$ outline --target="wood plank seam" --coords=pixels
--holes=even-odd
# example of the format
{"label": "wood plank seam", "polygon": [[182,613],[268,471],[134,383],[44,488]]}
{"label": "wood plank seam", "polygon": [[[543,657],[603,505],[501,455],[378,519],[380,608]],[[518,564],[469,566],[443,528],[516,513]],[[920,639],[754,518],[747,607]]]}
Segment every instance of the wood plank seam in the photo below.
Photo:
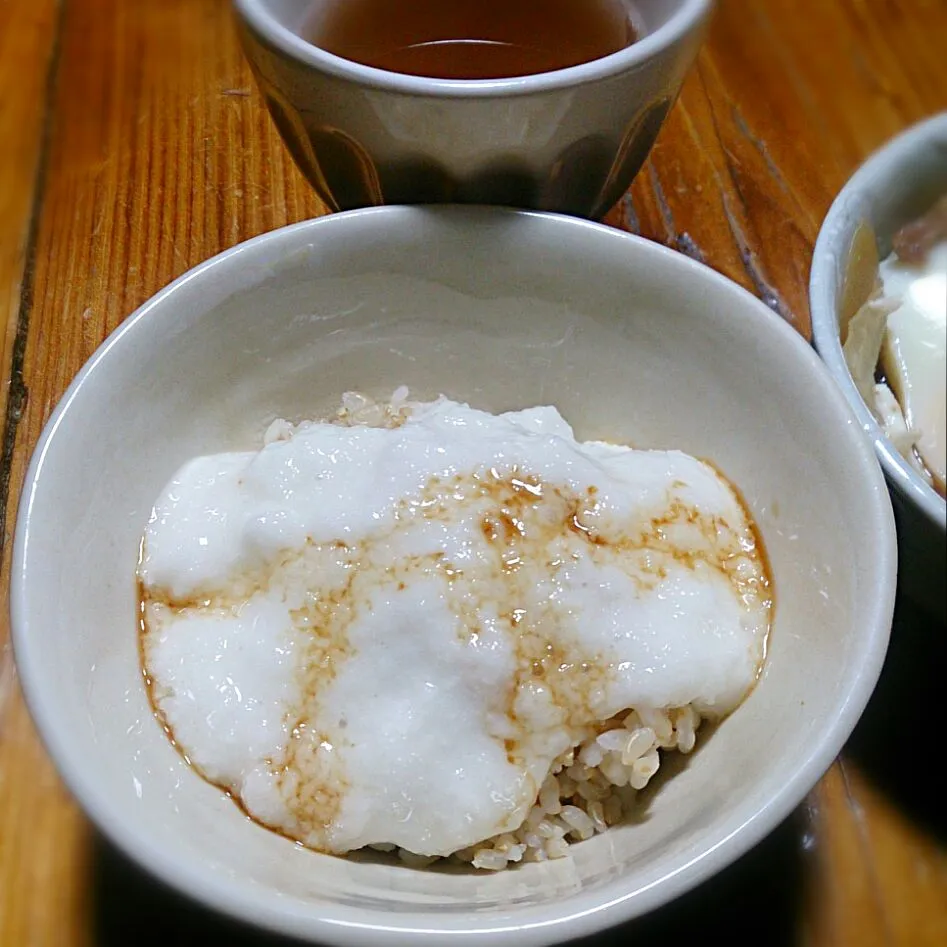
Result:
{"label": "wood plank seam", "polygon": [[[703,252],[691,235],[685,231],[678,231],[671,208],[656,170],[650,156],[646,163],[649,184],[653,193],[663,225],[668,235],[666,245],[700,263],[706,262]],[[638,221],[628,192],[624,208],[626,212],[626,222],[632,223],[634,232],[638,232]]]}
{"label": "wood plank seam", "polygon": [[640,221],[634,206],[632,194],[630,190],[623,195],[620,201],[620,213],[623,227],[631,233],[640,235]]}
{"label": "wood plank seam", "polygon": [[[749,241],[732,208],[729,195],[722,185],[719,172],[715,171],[720,190],[724,211],[731,234],[738,248],[744,269],[751,281],[757,296],[772,310],[791,325],[796,323],[789,308],[765,273],[750,245]],[[748,217],[750,212],[738,176],[735,172],[732,155],[727,147],[720,129],[712,96],[705,78],[703,62],[699,58],[696,68],[704,94],[708,101],[710,120],[725,162],[726,173],[737,197]]]}
{"label": "wood plank seam", "polygon": [[45,194],[52,132],[52,103],[58,78],[61,47],[61,31],[65,0],[56,0],[53,43],[46,75],[43,99],[43,115],[39,153],[33,185],[33,198],[28,229],[16,327],[11,352],[11,362],[7,373],[9,389],[0,445],[0,565],[2,565],[7,549],[7,513],[14,453],[19,425],[26,407],[29,393],[24,381],[25,358],[33,300],[37,241]]}

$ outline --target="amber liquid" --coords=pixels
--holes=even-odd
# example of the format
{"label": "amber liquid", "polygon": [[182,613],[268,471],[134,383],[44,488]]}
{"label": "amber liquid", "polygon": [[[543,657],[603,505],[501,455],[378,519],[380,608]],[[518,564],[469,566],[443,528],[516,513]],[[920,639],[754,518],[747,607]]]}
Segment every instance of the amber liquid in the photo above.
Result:
{"label": "amber liquid", "polygon": [[491,79],[523,76],[575,66],[619,51],[637,39],[628,0],[314,0],[302,33],[308,41],[331,53],[370,66],[404,74],[447,79]]}

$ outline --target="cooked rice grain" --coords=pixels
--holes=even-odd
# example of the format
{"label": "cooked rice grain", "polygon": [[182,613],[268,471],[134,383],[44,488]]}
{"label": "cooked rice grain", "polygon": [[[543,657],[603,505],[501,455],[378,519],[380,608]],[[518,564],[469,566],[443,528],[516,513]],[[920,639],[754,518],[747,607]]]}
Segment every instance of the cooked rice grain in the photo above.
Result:
{"label": "cooked rice grain", "polygon": [[[661,751],[688,753],[693,749],[701,718],[690,706],[665,710],[649,708],[616,716],[599,735],[591,737],[556,760],[538,795],[537,801],[519,829],[495,837],[454,854],[452,858],[482,870],[499,871],[519,862],[534,862],[566,857],[571,843],[588,839],[619,823],[634,805],[638,790],[643,790],[660,768]],[[398,854],[407,864],[418,865],[418,856],[400,849]]]}

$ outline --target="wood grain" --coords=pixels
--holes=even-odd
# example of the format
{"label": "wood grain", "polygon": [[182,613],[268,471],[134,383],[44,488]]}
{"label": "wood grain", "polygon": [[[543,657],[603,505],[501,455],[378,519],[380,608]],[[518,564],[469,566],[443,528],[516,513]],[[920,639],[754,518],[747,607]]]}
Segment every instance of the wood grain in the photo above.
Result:
{"label": "wood grain", "polygon": [[[0,306],[3,437],[13,450],[4,457],[0,504],[12,524],[27,460],[49,414],[78,368],[119,321],[174,276],[241,239],[323,211],[280,145],[235,44],[226,0],[67,0],[59,20],[56,0],[5,0],[0,5],[0,133],[7,152],[0,164]],[[812,246],[830,200],[860,161],[894,132],[947,106],[947,71],[941,64],[947,12],[942,0],[722,0],[705,48],[643,172],[607,220],[699,258],[752,290],[806,335],[809,330],[806,285]],[[878,692],[844,755],[797,813],[744,860],[703,887],[615,936],[677,945],[714,935],[778,947],[939,947],[947,942],[947,822],[934,780],[921,778],[904,739],[935,742],[939,692],[932,668],[944,667],[946,634],[901,602],[893,647]],[[37,740],[13,678],[6,613],[10,558],[8,536],[0,534],[0,947],[116,947],[130,943],[272,945],[274,940],[235,926],[157,885],[100,839],[69,800]],[[17,402],[6,402],[12,377]]]}
{"label": "wood grain", "polygon": [[609,222],[657,240],[708,263],[757,294],[807,336],[810,330],[806,291],[811,253],[820,223],[833,198],[858,164],[884,141],[908,125],[947,107],[947,69],[940,64],[937,37],[947,23],[947,6],[940,0],[805,0],[732,0],[720,4],[698,62],[653,150],[648,166],[609,217]]}
{"label": "wood grain", "polygon": [[[43,148],[48,121],[48,79],[54,62],[59,10],[57,0],[11,0],[0,5],[0,141],[4,152],[0,164],[0,423],[5,428],[0,440],[0,496],[4,502],[9,491],[13,443],[12,430],[25,404],[20,376],[27,335],[18,329],[22,309],[29,307],[28,263],[41,190]],[[83,899],[76,897],[82,882],[73,857],[82,850],[60,823],[64,812],[70,824],[84,831],[39,744],[15,688],[13,661],[6,627],[8,581],[5,568],[0,574],[0,945],[29,944],[34,930],[41,926],[41,902],[27,893],[37,886],[61,885],[68,929],[81,929],[72,907]],[[31,819],[38,829],[33,838],[17,828],[22,819]],[[8,522],[0,508],[0,551],[6,544]],[[36,844],[38,852],[24,850],[23,844]],[[31,807],[24,812],[24,800],[32,797]]]}
{"label": "wood grain", "polygon": [[[22,407],[18,378],[11,378],[15,347],[19,344],[16,361],[20,364],[25,336],[17,334],[23,276],[40,187],[42,145],[47,124],[47,89],[58,21],[58,3],[54,0],[11,0],[0,5],[0,137],[4,151],[0,166],[0,365],[3,373],[0,388],[0,418],[6,418],[8,406],[16,414]],[[9,468],[11,444],[0,446],[0,482]],[[2,713],[4,675],[0,669],[0,709]],[[0,511],[0,542],[4,531],[3,515]]]}

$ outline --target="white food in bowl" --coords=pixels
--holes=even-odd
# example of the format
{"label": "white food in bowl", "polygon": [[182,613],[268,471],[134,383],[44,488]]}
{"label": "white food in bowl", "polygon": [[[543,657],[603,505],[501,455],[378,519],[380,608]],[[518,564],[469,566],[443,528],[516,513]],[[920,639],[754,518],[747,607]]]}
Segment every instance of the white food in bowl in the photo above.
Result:
{"label": "white food in bowl", "polygon": [[618,820],[659,767],[659,748],[690,750],[700,718],[722,719],[742,701],[759,675],[770,618],[771,590],[762,549],[736,494],[712,467],[678,451],[643,451],[599,442],[580,443],[555,408],[541,407],[495,415],[441,398],[437,402],[389,405],[378,411],[382,424],[273,422],[269,442],[258,452],[216,454],[188,461],[162,491],[145,531],[139,575],[143,592],[143,663],[157,711],[177,747],[205,777],[234,795],[254,819],[315,849],[342,854],[367,846],[396,847],[408,856],[452,856],[486,869],[566,854],[565,838],[582,839]]}
{"label": "white food in bowl", "polygon": [[[843,350],[854,381],[864,401],[873,410],[887,436],[916,471],[944,495],[947,472],[947,239],[938,239],[921,248],[914,258],[901,259],[896,250],[879,263],[877,285],[870,299],[856,313],[847,326]],[[947,211],[947,198],[930,214],[938,216],[938,227],[943,227]],[[885,380],[875,379],[878,369],[884,372]]]}
{"label": "white food in bowl", "polygon": [[947,468],[947,312],[947,239],[931,249],[925,264],[909,264],[889,256],[880,266],[884,297],[900,302],[888,317],[883,360],[892,390],[897,396],[909,428],[916,434],[915,448],[926,472],[940,492],[944,493]]}
{"label": "white food in bowl", "polygon": [[[584,936],[655,908],[723,869],[782,822],[834,760],[874,688],[885,652],[893,607],[896,569],[892,516],[885,485],[865,436],[810,346],[763,304],[718,274],[658,245],[575,219],[491,209],[388,207],[308,221],[241,245],[196,269],[152,299],[108,339],[67,391],[45,430],[26,476],[11,563],[12,632],[19,676],[37,726],[69,788],[109,840],[162,880],[213,908],[248,922],[324,945],[530,947]],[[554,403],[582,441],[603,439],[708,457],[740,490],[765,544],[778,597],[764,672],[742,706],[702,740],[674,777],[646,790],[633,820],[571,847],[570,856],[499,873],[411,870],[359,856],[340,858],[302,848],[250,822],[220,791],[195,775],[155,724],[139,668],[136,567],[143,526],[159,492],[178,468],[194,456],[244,449],[275,419],[327,416],[348,388],[382,398],[403,382],[425,401],[442,392],[495,413]]]}

